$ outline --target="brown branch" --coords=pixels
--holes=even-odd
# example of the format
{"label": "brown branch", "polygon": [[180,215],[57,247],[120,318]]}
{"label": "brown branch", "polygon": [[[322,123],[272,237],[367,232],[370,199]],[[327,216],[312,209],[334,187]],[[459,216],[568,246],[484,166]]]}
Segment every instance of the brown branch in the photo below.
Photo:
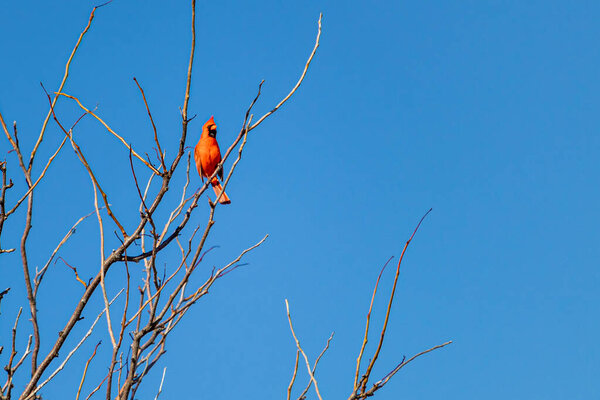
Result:
{"label": "brown branch", "polygon": [[298,349],[296,352],[295,364],[292,377],[287,389],[287,400],[290,400],[291,396],[292,387],[293,387],[296,377],[298,369],[300,352]]}
{"label": "brown branch", "polygon": [[[0,173],[2,174],[0,190],[0,240],[4,222],[8,217],[5,209],[6,195],[6,191],[14,186],[12,180],[9,180],[9,183],[7,183],[7,176],[6,161],[0,161]],[[0,254],[13,252],[16,249],[3,249],[0,243]]]}
{"label": "brown branch", "polygon": [[195,28],[195,16],[196,2],[195,0],[191,0],[191,45],[190,54],[187,73],[186,86],[183,106],[181,111],[182,119],[182,134],[181,136],[178,154],[171,166],[170,171],[171,175],[173,173],[181,155],[183,155],[186,141],[188,124],[190,120],[188,118],[188,108],[192,76],[192,71],[195,52],[195,41],[196,37]]}
{"label": "brown branch", "polygon": [[83,373],[78,389],[75,400],[79,400],[80,394],[86,377],[88,368],[91,362],[95,356],[98,348],[101,343],[101,341],[99,341],[95,347],[93,352],[91,356],[87,361],[85,365]]}
{"label": "brown branch", "polygon": [[179,205],[170,213],[168,221],[166,222],[162,232],[158,240],[162,243],[167,232],[171,224],[181,213],[185,205],[193,196],[187,199],[186,198],[187,189],[190,182],[190,178],[191,152],[188,152],[186,171],[186,181],[183,187],[182,192],[181,199]]}
{"label": "brown branch", "polygon": [[[127,321],[127,314],[129,306],[130,294],[130,278],[131,278],[127,261],[125,261],[126,285],[126,291],[125,304],[122,315],[118,339],[117,340],[116,346],[113,347],[112,358],[109,367],[109,371],[107,383],[107,399],[111,400],[110,399],[112,394],[112,382],[113,372],[116,365],[117,360],[117,356],[122,345],[124,336],[125,330],[127,326],[126,319]],[[119,380],[120,376],[121,369],[119,369]]]}
{"label": "brown branch", "polygon": [[157,146],[157,150],[160,157],[161,167],[166,174],[166,166],[164,160],[164,156],[158,139],[157,130],[151,113],[148,105],[144,91],[135,77],[133,77],[133,81],[134,80],[141,93],[152,127],[154,132],[154,136],[155,142]]}
{"label": "brown branch", "polygon": [[[33,290],[28,263],[26,248],[27,239],[32,226],[33,198],[33,192],[28,195],[27,212],[25,226],[20,245],[22,264],[28,302],[29,304],[31,316],[31,321],[33,329],[34,341],[34,347],[31,359],[31,374],[33,374],[37,367],[37,358],[40,347],[40,336],[37,315],[37,305]],[[25,174],[28,186],[31,186],[30,170]]]}
{"label": "brown branch", "polygon": [[323,14],[321,13],[318,20],[318,31],[314,46],[312,51],[306,63],[303,71],[299,79],[296,84],[288,94],[288,95],[281,100],[273,109],[261,117],[258,121],[248,128],[248,131],[251,131],[257,127],[267,118],[279,109],[284,103],[288,101],[300,86],[303,81],[314,56],[320,43],[321,27],[322,18]]}
{"label": "brown branch", "polygon": [[[8,294],[11,289],[9,288],[4,289],[6,290],[0,291],[0,305],[1,303],[1,302],[3,298],[6,294]],[[1,311],[0,313],[1,315]]]}
{"label": "brown branch", "polygon": [[323,400],[322,399],[318,386],[317,382],[311,369],[309,361],[305,353],[301,347],[299,340],[297,338],[293,328],[291,316],[290,314],[288,301],[289,300],[285,299],[286,309],[290,328],[298,350],[303,356],[305,360],[308,373],[312,382],[313,382],[315,387],[315,391],[319,399],[319,400]]}
{"label": "brown branch", "polygon": [[[31,348],[33,337],[32,335],[29,335],[28,340],[25,351],[19,360],[12,369],[13,373],[12,377],[14,378],[15,373],[18,369],[23,363],[27,356],[31,353],[32,349]],[[9,383],[9,387],[11,385],[10,381]]]}
{"label": "brown branch", "polygon": [[[97,188],[92,179],[92,183],[94,195],[94,204],[98,221],[100,238],[100,280],[101,292],[106,310],[105,314],[107,322],[107,330],[114,350],[116,346],[116,342],[113,331],[110,313],[110,305],[108,299],[106,290],[105,275],[106,274],[105,267],[104,240],[104,232],[103,223],[98,204]],[[74,143],[71,135],[71,142]],[[125,233],[123,237],[126,237]]]}
{"label": "brown branch", "polygon": [[162,389],[166,372],[166,366],[163,370],[163,372],[161,380],[158,391],[154,399],[154,400],[158,400],[158,398],[162,392]]}
{"label": "brown branch", "polygon": [[[0,386],[0,398],[5,399],[10,399],[13,386],[13,380],[17,371],[27,357],[31,352],[32,339],[33,339],[32,335],[29,336],[25,351],[21,357],[13,367],[14,358],[17,354],[16,347],[16,338],[18,322],[22,311],[22,307],[20,307],[12,330],[11,351],[8,364],[3,368],[7,373],[7,379],[4,386]],[[6,393],[6,396],[3,394]]]}
{"label": "brown branch", "polygon": [[145,197],[141,192],[138,182],[133,163],[132,155],[132,151],[130,149],[129,154],[129,156],[130,166],[134,180],[135,186],[141,202],[141,207],[143,206],[145,212],[148,218],[149,222],[152,226],[154,231],[155,229],[154,223],[151,216],[151,215],[145,202]]}
{"label": "brown branch", "polygon": [[0,114],[0,124],[4,130],[5,134],[17,156],[20,166],[23,172],[26,177],[28,176],[27,169],[25,165],[24,160],[18,141],[16,125],[16,122],[13,123],[13,127],[15,136],[13,139],[8,129],[1,113]]}
{"label": "brown branch", "polygon": [[407,360],[402,362],[383,378],[379,381],[374,384],[373,387],[363,394],[361,398],[365,398],[373,395],[376,391],[382,387],[403,367],[412,361],[421,356],[435,350],[446,346],[452,343],[452,341],[449,341],[442,344],[433,347],[419,353]]}
{"label": "brown branch", "polygon": [[[380,338],[375,352],[364,374],[359,383],[360,387],[360,393],[364,394],[366,389],[370,375],[380,353],[385,335],[393,301],[400,271],[400,267],[405,253],[409,245],[426,216],[433,210],[429,209],[420,220],[409,239],[407,241],[400,255],[398,263],[391,293],[387,308],[383,326],[380,334]],[[355,389],[351,398],[357,394],[357,390]]]}
{"label": "brown branch", "polygon": [[12,386],[12,381],[15,371],[12,366],[13,364],[14,358],[17,354],[16,347],[16,337],[18,324],[22,310],[22,306],[18,312],[12,329],[11,352],[8,363],[4,368],[7,372],[8,376],[7,381],[3,389],[7,394],[7,398],[10,398],[10,394]]}
{"label": "brown branch", "polygon": [[87,284],[80,278],[76,268],[72,266],[64,260],[64,258],[59,256],[55,262],[55,263],[60,260],[62,260],[65,265],[70,268],[74,272],[76,280],[82,284],[85,288],[87,288]]}
{"label": "brown branch", "polygon": [[85,400],[89,400],[102,386],[107,379],[110,373],[104,377],[104,378],[88,395]]}
{"label": "brown branch", "polygon": [[380,271],[374,288],[370,304],[366,319],[366,324],[363,342],[359,354],[357,358],[355,375],[354,386],[354,391],[356,391],[358,384],[358,378],[360,369],[360,365],[364,351],[368,341],[368,335],[370,324],[370,318],[375,297],[380,279],[385,269],[389,263],[393,258],[393,256],[389,258]]}
{"label": "brown branch", "polygon": [[414,230],[411,236],[407,241],[403,249],[399,259],[392,289],[389,300],[385,318],[377,348],[372,359],[368,366],[362,381],[361,391],[364,392],[367,383],[371,372],[381,350],[388,323],[395,292],[400,270],[400,267],[407,248],[420,226],[426,216],[430,213],[432,209],[429,209],[421,219]]}
{"label": "brown branch", "polygon": [[[334,333],[333,331],[332,333],[328,339],[326,344],[325,346],[315,361],[312,371],[313,376],[314,376],[318,364],[321,358],[325,353],[328,349],[331,341],[333,339]],[[306,397],[306,395],[312,384],[312,379],[311,379],[304,390],[298,398],[298,400],[304,400]]]}

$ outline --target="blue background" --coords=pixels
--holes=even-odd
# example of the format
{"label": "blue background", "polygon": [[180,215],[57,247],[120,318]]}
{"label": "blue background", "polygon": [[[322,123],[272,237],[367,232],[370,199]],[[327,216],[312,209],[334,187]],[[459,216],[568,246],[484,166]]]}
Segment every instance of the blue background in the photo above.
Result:
{"label": "blue background", "polygon": [[[450,339],[455,342],[410,364],[376,395],[380,399],[591,399],[600,397],[599,247],[600,189],[598,182],[600,71],[600,4],[596,2],[521,1],[325,2],[199,2],[197,9],[197,44],[189,113],[198,116],[191,122],[188,145],[195,145],[203,122],[214,113],[222,149],[232,141],[261,79],[267,80],[255,114],[268,112],[293,86],[313,45],[318,14],[324,12],[322,42],[304,83],[290,102],[249,136],[246,152],[227,190],[233,205],[218,209],[209,245],[221,246],[208,255],[194,283],[269,233],[267,243],[246,257],[250,264],[227,276],[190,312],[168,343],[168,352],[137,395],[152,399],[167,365],[162,399],[284,398],[296,352],[285,314],[284,298],[289,298],[297,334],[312,361],[332,331],[337,332],[316,373],[323,399],[348,398],[373,284],[386,258],[398,254],[422,214],[434,207],[407,251],[382,355],[372,376],[378,380],[402,358]],[[136,76],[145,90],[169,161],[177,149],[190,41],[188,2],[116,1],[100,9],[74,61],[65,91],[80,98],[141,152],[152,152],[152,131],[132,76]],[[94,3],[87,1],[34,2],[12,1],[0,5],[0,108],[7,122],[18,121],[21,144],[29,152],[49,106],[38,82],[57,90],[66,61]],[[90,180],[70,147],[65,148],[36,192],[36,207],[29,245],[32,266],[42,266],[60,239],[80,216],[94,210]],[[119,216],[131,228],[138,217],[137,200],[124,147],[89,117],[74,131]],[[83,288],[61,262],[51,267],[39,295],[40,323],[45,327],[41,355],[45,355]],[[6,348],[18,304],[26,304],[18,253],[0,257],[0,288],[14,288],[1,304],[0,341]],[[97,221],[92,216],[60,252],[86,278],[98,273]],[[103,318],[96,333],[54,383],[41,392],[48,398],[74,398],[83,365],[106,328]],[[393,278],[391,267],[384,275],[373,318],[372,353]],[[36,177],[63,137],[52,120],[33,172]],[[111,344],[106,337],[84,387],[85,395],[103,378]],[[0,146],[16,185],[9,194],[9,205],[23,192],[23,178],[4,138]],[[8,221],[2,239],[3,247],[18,247],[25,207]],[[97,292],[84,320],[61,354],[76,343],[102,306]],[[81,114],[75,103],[62,99],[56,111],[69,124]],[[113,269],[108,288],[112,295],[125,283],[122,269]],[[203,199],[186,233],[206,221],[208,208]],[[171,185],[170,204],[176,204],[185,177],[178,175]],[[159,260],[169,268],[179,261],[176,249]],[[301,363],[298,391],[308,379]],[[20,323],[29,330],[26,308]],[[106,251],[118,245],[112,237]],[[192,190],[200,185],[194,173]],[[26,330],[18,343],[24,348]],[[148,176],[138,162],[140,176]]]}

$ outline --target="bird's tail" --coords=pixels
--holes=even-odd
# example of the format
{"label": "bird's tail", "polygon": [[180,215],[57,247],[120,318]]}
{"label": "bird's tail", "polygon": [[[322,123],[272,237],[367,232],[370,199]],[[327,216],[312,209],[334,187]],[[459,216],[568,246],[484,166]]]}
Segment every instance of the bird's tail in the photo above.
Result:
{"label": "bird's tail", "polygon": [[[219,195],[223,189],[220,183],[217,178],[214,178],[211,182],[214,191],[216,196],[220,196]],[[223,190],[223,192],[219,200],[219,203],[224,204],[230,204],[231,202],[229,198],[225,192]]]}

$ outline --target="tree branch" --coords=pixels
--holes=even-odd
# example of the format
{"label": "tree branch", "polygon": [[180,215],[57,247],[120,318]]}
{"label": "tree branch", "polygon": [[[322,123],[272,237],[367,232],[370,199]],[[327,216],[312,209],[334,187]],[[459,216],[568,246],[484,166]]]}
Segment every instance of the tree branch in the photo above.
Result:
{"label": "tree branch", "polygon": [[290,314],[288,301],[286,298],[285,300],[287,315],[291,331],[296,344],[298,350],[304,357],[308,373],[312,382],[313,382],[315,387],[315,391],[319,399],[319,400],[323,400],[322,399],[318,386],[316,379],[311,369],[309,361],[305,353],[301,347],[299,340],[297,338],[293,328],[291,316]]}

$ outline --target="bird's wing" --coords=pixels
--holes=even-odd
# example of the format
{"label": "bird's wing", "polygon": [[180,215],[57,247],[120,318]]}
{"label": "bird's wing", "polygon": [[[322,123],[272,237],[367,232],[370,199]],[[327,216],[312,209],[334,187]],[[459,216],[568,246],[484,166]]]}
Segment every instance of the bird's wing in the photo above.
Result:
{"label": "bird's wing", "polygon": [[[215,145],[211,147],[211,155],[213,160],[215,160],[215,169],[221,161],[222,160],[219,147],[216,143]],[[223,180],[223,168],[220,168],[217,173],[218,177],[222,180]]]}
{"label": "bird's wing", "polygon": [[194,158],[197,169],[203,183],[203,178],[204,178],[203,174],[201,160],[199,144],[198,146],[195,146],[194,154]]}

